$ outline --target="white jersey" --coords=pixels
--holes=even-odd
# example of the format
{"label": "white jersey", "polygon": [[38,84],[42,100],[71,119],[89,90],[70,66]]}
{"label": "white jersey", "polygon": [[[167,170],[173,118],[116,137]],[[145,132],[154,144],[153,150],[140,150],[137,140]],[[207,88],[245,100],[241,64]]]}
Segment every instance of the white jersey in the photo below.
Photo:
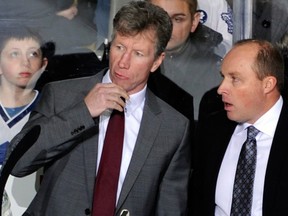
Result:
{"label": "white jersey", "polygon": [[198,0],[198,6],[200,14],[200,22],[205,25],[218,32],[222,34],[223,38],[221,45],[223,47],[219,47],[217,54],[223,56],[229,51],[232,46],[233,40],[233,20],[232,15],[233,15],[231,7],[228,4],[226,0]]}
{"label": "white jersey", "polygon": [[[10,175],[6,184],[5,189],[9,197],[10,203],[7,201],[7,197],[3,196],[4,202],[2,206],[2,215],[9,215],[9,206],[11,202],[11,209],[13,216],[19,216],[23,214],[34,197],[36,193],[35,183],[36,179],[36,172],[30,175],[23,178],[17,178]],[[0,148],[8,148],[9,143],[16,134],[18,134],[28,120],[29,116],[37,101],[37,99],[39,94],[36,90],[36,94],[32,102],[24,107],[19,113],[12,117],[10,117],[1,103],[0,104]],[[1,155],[2,161],[5,156]],[[6,209],[6,212],[3,211]]]}

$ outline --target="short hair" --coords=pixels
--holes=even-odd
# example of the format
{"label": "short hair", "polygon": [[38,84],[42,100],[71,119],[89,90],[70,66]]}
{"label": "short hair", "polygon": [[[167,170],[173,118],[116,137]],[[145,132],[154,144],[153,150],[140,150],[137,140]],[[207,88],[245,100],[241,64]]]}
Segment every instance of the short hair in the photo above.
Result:
{"label": "short hair", "polygon": [[165,49],[171,36],[172,32],[172,22],[167,12],[161,8],[150,3],[143,1],[133,1],[125,5],[118,11],[113,20],[113,28],[112,41],[115,37],[116,33],[127,36],[133,36],[143,32],[151,29],[155,31],[156,43],[156,48],[155,57],[159,56]]}
{"label": "short hair", "polygon": [[271,43],[265,40],[259,39],[245,39],[239,41],[234,44],[234,47],[249,44],[254,44],[258,46],[258,52],[255,59],[253,66],[252,64],[252,68],[256,73],[258,78],[261,80],[268,76],[274,76],[277,80],[277,87],[280,92],[281,92],[284,86],[284,63],[283,58],[278,48]]}
{"label": "short hair", "polygon": [[21,40],[28,38],[30,38],[36,41],[41,45],[42,43],[42,39],[40,35],[35,31],[34,31],[27,27],[22,25],[9,25],[11,26],[7,26],[1,27],[0,34],[0,50],[1,52],[4,48],[8,40],[12,39]]}
{"label": "short hair", "polygon": [[9,24],[4,24],[0,26],[0,53],[1,53],[9,40],[14,39],[18,40],[31,39],[35,40],[39,44],[42,56],[43,57],[45,57],[50,58],[53,54],[54,56],[55,48],[55,44],[54,42],[50,42],[44,43],[44,41],[39,33],[35,30],[24,25],[13,24],[7,25]]}
{"label": "short hair", "polygon": [[[191,13],[192,17],[193,17],[195,13],[196,13],[198,8],[198,4],[197,0],[181,0],[184,1],[188,4],[190,13]],[[151,2],[153,0],[146,0],[147,2]]]}
{"label": "short hair", "polygon": [[192,16],[196,13],[198,8],[198,4],[197,0],[183,0],[186,1],[188,3],[190,12]]}

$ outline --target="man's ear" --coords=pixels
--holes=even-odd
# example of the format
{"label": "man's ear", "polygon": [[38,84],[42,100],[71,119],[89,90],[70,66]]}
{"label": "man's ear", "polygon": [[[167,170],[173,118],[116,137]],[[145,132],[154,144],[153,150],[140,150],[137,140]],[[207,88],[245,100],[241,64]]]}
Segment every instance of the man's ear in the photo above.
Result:
{"label": "man's ear", "polygon": [[192,34],[196,29],[200,21],[200,12],[197,11],[193,16],[192,18],[193,18],[191,29]]}
{"label": "man's ear", "polygon": [[265,77],[264,80],[264,91],[265,93],[269,93],[276,88],[277,82],[277,81],[276,77],[272,76],[267,76],[269,77]]}
{"label": "man's ear", "polygon": [[163,61],[165,57],[165,52],[162,52],[157,58],[154,62],[150,70],[151,73],[155,72],[159,66],[160,66]]}

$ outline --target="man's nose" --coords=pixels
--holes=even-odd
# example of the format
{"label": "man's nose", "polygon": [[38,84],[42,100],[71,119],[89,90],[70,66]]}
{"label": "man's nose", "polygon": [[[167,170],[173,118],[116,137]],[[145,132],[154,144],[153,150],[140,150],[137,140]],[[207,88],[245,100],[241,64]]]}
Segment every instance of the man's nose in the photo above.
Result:
{"label": "man's nose", "polygon": [[130,66],[131,56],[132,55],[126,52],[121,56],[120,62],[119,60],[119,66],[122,68],[126,68],[127,70]]}

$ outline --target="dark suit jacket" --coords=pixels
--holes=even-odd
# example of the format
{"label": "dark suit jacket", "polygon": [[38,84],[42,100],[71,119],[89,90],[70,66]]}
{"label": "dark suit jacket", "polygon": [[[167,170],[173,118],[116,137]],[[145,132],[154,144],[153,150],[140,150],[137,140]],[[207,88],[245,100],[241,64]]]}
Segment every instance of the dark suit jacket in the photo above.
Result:
{"label": "dark suit jacket", "polygon": [[[228,120],[225,111],[221,111],[208,118],[207,122],[200,122],[197,134],[197,145],[195,148],[195,155],[193,179],[193,188],[192,192],[193,200],[191,204],[193,212],[195,216],[210,216],[214,215],[215,205],[215,193],[218,174],[225,152],[231,137],[237,124],[235,122]],[[282,216],[287,215],[288,211],[287,199],[288,189],[288,132],[288,107],[285,101],[284,103],[274,136],[266,172],[263,199],[263,216]]]}
{"label": "dark suit jacket", "polygon": [[[95,83],[100,82],[103,76],[103,71],[93,76],[65,81],[61,81],[48,84],[43,90],[43,98],[38,104],[29,121],[24,127],[21,133],[14,138],[10,146],[12,150],[29,129],[35,125],[40,125],[42,131],[37,141],[24,155],[17,163],[12,173],[17,176],[24,176],[36,170],[43,165],[47,168],[39,191],[27,210],[26,215],[42,216],[47,215],[60,216],[67,215],[72,216],[89,215],[91,211],[96,168],[99,118],[92,118],[83,100],[85,96]],[[131,215],[143,216],[162,215],[185,215],[187,203],[187,190],[190,167],[190,149],[189,120],[170,106],[147,90],[147,92],[141,125],[133,154],[122,189],[116,209],[116,215],[120,214],[123,209],[127,209]]]}

